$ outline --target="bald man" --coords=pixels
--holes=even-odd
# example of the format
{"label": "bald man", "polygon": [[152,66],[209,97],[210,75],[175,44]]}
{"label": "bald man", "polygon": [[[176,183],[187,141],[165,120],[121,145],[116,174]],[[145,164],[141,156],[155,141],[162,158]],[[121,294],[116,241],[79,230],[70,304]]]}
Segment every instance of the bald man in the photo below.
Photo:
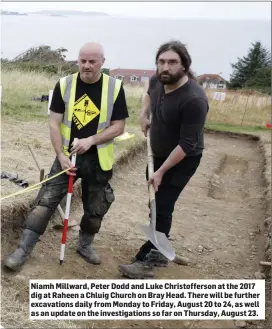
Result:
{"label": "bald man", "polygon": [[[23,225],[24,229],[17,249],[5,259],[4,265],[15,271],[23,265],[39,240],[40,236],[44,234],[50,219],[58,205],[67,193],[69,176],[74,175],[74,182],[81,178],[83,209],[84,213],[81,219],[77,248],[77,252],[88,262],[92,264],[100,264],[101,260],[93,246],[94,237],[99,232],[103,218],[108,211],[115,198],[113,190],[109,182],[113,173],[113,139],[124,132],[125,120],[128,116],[128,112],[123,85],[120,81],[100,72],[105,60],[103,47],[99,43],[90,42],[81,47],[78,58],[79,72],[62,78],[56,84],[53,93],[50,109],[49,125],[51,142],[56,154],[55,159],[50,171],[49,177],[69,168],[68,171],[43,184],[35,201],[35,205],[29,213]],[[69,169],[73,167],[70,156],[77,154],[75,169]]]}

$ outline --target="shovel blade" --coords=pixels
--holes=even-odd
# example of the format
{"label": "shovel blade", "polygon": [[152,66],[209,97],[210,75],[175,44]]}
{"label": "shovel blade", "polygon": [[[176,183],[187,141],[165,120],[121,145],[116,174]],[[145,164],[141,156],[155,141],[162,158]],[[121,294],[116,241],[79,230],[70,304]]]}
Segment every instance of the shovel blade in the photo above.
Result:
{"label": "shovel blade", "polygon": [[162,254],[171,261],[174,260],[175,256],[175,252],[170,242],[167,238],[165,234],[157,231],[154,231],[151,226],[144,225],[140,225],[143,232],[152,243],[161,253]]}

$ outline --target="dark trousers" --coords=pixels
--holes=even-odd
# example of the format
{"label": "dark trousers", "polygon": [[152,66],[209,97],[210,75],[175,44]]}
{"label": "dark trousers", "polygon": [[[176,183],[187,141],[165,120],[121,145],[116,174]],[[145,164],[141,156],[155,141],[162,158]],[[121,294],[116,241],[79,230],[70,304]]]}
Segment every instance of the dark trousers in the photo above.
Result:
{"label": "dark trousers", "polygon": [[[156,207],[156,230],[160,232],[165,233],[168,238],[171,229],[172,221],[172,215],[174,210],[175,204],[181,193],[192,177],[195,173],[200,163],[202,155],[198,155],[183,159],[177,166],[170,169],[165,175],[162,180],[162,182],[157,191],[155,195]],[[149,241],[148,241],[142,245],[139,251],[136,256],[136,260],[143,261],[151,249],[158,249]],[[158,159],[154,159],[154,172],[163,164],[163,160]]]}
{"label": "dark trousers", "polygon": [[[101,226],[101,222],[105,214],[106,214],[115,198],[111,187],[109,181],[112,176],[112,171],[104,171],[100,168],[98,157],[96,153],[88,153],[77,156],[76,166],[77,168],[76,175],[74,179],[74,183],[81,177],[83,209],[84,213],[81,219],[80,227],[82,231],[91,234],[98,233]],[[44,183],[41,188],[38,195],[34,206],[29,213],[24,223],[24,228],[31,230],[41,235],[45,232],[50,219],[58,205],[67,193],[69,177],[66,173],[64,173]],[[62,171],[60,163],[56,157],[48,176],[49,178]]]}

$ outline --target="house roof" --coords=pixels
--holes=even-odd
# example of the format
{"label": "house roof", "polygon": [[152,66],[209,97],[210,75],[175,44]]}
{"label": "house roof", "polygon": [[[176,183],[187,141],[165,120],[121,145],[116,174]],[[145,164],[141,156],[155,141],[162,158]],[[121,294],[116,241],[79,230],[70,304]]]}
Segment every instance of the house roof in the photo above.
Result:
{"label": "house roof", "polygon": [[150,78],[157,72],[155,70],[133,69],[125,69],[118,68],[110,70],[110,75],[114,75],[129,76],[134,76],[132,75],[139,76],[146,76]]}
{"label": "house roof", "polygon": [[218,82],[221,81],[225,82],[227,81],[218,74],[204,74],[202,75],[201,75],[197,77],[197,81],[200,83],[206,81],[214,82]]}

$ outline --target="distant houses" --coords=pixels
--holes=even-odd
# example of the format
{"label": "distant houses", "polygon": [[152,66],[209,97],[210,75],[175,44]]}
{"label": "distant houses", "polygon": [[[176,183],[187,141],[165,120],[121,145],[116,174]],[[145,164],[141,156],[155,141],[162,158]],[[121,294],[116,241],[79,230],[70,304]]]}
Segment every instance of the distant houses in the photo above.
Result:
{"label": "distant houses", "polygon": [[124,84],[134,84],[137,85],[146,83],[144,82],[149,82],[150,78],[157,72],[155,70],[127,69],[115,68],[117,69],[114,69],[110,70],[110,76],[117,78],[123,81]]}
{"label": "distant houses", "polygon": [[227,88],[227,81],[218,74],[204,74],[197,77],[197,79],[198,83],[205,89],[223,89],[223,90]]}
{"label": "distant houses", "polygon": [[[156,70],[127,69],[117,68],[109,71],[111,76],[122,80],[124,84],[138,85],[143,83],[147,81],[148,82],[153,75],[156,74]],[[227,81],[222,77],[218,74],[204,74],[197,77],[198,83],[205,89],[221,89],[223,90],[227,88]]]}
{"label": "distant houses", "polygon": [[[132,69],[127,69],[118,68],[114,69],[107,69],[109,75],[115,78],[122,80],[124,84],[137,85],[141,85],[149,81],[152,76],[156,74],[156,70]],[[227,89],[227,81],[222,77],[218,74],[204,74],[197,76],[197,82],[205,89],[219,89],[223,90]],[[69,63],[74,65],[78,65],[77,61],[68,61]]]}

